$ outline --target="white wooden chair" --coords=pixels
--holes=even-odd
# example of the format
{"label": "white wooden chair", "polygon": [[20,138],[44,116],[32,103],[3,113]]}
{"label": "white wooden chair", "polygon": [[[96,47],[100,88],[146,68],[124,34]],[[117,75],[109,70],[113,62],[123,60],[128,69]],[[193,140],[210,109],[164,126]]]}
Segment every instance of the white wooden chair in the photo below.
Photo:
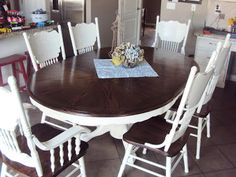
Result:
{"label": "white wooden chair", "polygon": [[[207,73],[200,73],[196,74],[198,68],[194,67],[191,70],[183,95],[174,120],[172,124],[166,122],[166,120],[161,117],[155,117],[143,122],[138,123],[134,124],[128,132],[123,135],[123,140],[128,143],[123,161],[121,165],[118,177],[121,177],[125,168],[125,164],[156,176],[163,176],[170,177],[172,172],[175,168],[182,157],[184,161],[185,172],[188,173],[188,165],[187,148],[186,144],[189,134],[187,130],[190,121],[200,101],[201,97],[205,90],[213,73],[213,68]],[[165,165],[149,161],[132,155],[131,153],[134,147],[139,148],[145,148],[155,152],[162,155],[166,157],[166,161]],[[135,164],[130,163],[131,159],[138,160],[148,164],[165,170],[165,175],[144,168]]]}
{"label": "white wooden chair", "polygon": [[[62,59],[65,60],[66,58],[64,44],[62,34],[62,30],[60,25],[58,25],[58,33],[56,30],[48,31],[43,31],[35,33],[31,35],[27,35],[24,31],[23,36],[26,44],[31,60],[32,64],[34,68],[35,72],[45,67],[55,63],[58,62],[60,54],[61,54]],[[42,115],[41,123],[47,123],[51,125],[53,125],[62,129],[65,129],[65,126],[61,125],[59,124],[61,123],[54,123],[49,119],[47,119],[47,114],[46,116],[44,112]],[[60,121],[67,124],[70,122]]]}
{"label": "white wooden chair", "polygon": [[[196,149],[196,159],[200,159],[200,152],[201,144],[202,132],[206,126],[207,132],[207,137],[210,138],[210,116],[211,108],[210,101],[212,97],[219,78],[227,58],[231,45],[229,41],[230,37],[229,33],[226,37],[223,45],[219,42],[216,49],[212,54],[207,66],[206,65],[205,72],[206,72],[212,68],[213,67],[215,68],[213,76],[211,80],[210,81],[208,89],[205,92],[202,96],[200,103],[196,111],[193,116],[193,118],[197,118],[197,123],[192,123],[188,126],[196,130],[190,134],[192,136],[197,138]],[[177,104],[174,105],[171,111],[169,111],[168,115],[167,113],[165,119],[169,120],[173,120],[174,114],[177,112],[173,111],[177,109],[178,102],[177,100]]]}
{"label": "white wooden chair", "polygon": [[[198,121],[197,126],[191,125],[189,126],[194,129],[197,130],[197,133],[191,133],[191,135],[197,138],[196,153],[196,159],[200,159],[201,138],[203,129],[206,127],[207,131],[207,137],[210,138],[210,116],[211,108],[210,101],[212,97],[218,81],[226,61],[228,55],[230,50],[231,45],[229,41],[230,37],[230,34],[228,34],[225,39],[223,46],[221,42],[218,43],[218,46],[215,52],[216,53],[215,62],[214,60],[211,64],[211,59],[209,62],[205,70],[206,72],[212,66],[210,65],[214,65],[215,69],[214,72],[213,77],[210,82],[209,88],[208,89],[202,97],[201,102],[196,112],[193,117],[198,118]],[[214,56],[210,57],[214,59]],[[221,46],[223,47],[218,47]]]}
{"label": "white wooden chair", "polygon": [[166,50],[172,51],[175,52],[179,52],[183,54],[185,54],[185,48],[189,31],[191,20],[188,20],[187,24],[183,23],[179,23],[178,21],[159,21],[159,16],[157,16],[156,21],[155,40],[154,39],[153,47],[162,48]]}
{"label": "white wooden chair", "polygon": [[23,35],[31,60],[33,66],[35,71],[37,71],[42,68],[44,67],[52,64],[58,62],[58,59],[60,52],[62,57],[65,61],[66,58],[64,44],[62,34],[61,26],[59,24],[58,27],[58,33],[56,30],[48,31],[43,31],[35,33],[31,35],[27,35],[24,31]]}
{"label": "white wooden chair", "polygon": [[[79,140],[82,133],[89,133],[88,129],[75,126],[65,131],[64,132],[47,124],[37,124],[31,127],[30,126],[29,117],[26,110],[25,110],[21,101],[14,76],[10,76],[8,80],[11,91],[8,90],[2,87],[0,89],[0,98],[1,96],[0,105],[1,109],[0,114],[1,114],[0,133],[0,160],[2,164],[1,177],[10,176],[16,173],[22,176],[24,175],[33,177],[40,176],[49,177],[56,176],[71,165],[75,165],[76,170],[80,169],[81,177],[86,177],[84,162],[83,157],[85,154],[89,144]],[[79,164],[74,162],[79,161]]]}
{"label": "white wooden chair", "polygon": [[68,24],[69,32],[72,44],[74,54],[76,57],[78,52],[78,54],[82,54],[93,50],[94,48],[95,43],[97,42],[97,47],[98,49],[102,47],[101,46],[99,31],[98,19],[99,18],[95,17],[95,23],[91,23],[87,24],[88,23],[83,23],[77,24],[74,26],[71,25],[71,22],[68,22]]}

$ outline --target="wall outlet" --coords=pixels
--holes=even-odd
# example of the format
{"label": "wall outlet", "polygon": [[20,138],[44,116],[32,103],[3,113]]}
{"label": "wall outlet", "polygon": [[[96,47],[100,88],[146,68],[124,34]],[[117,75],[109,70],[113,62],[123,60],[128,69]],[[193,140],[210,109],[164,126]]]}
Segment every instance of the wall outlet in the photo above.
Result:
{"label": "wall outlet", "polygon": [[175,10],[176,6],[176,3],[171,2],[167,2],[167,4],[166,8],[171,10]]}
{"label": "wall outlet", "polygon": [[215,13],[217,14],[221,13],[220,5],[218,4],[216,4],[215,9]]}
{"label": "wall outlet", "polygon": [[192,4],[191,7],[191,11],[194,11],[192,12],[196,11],[196,4]]}

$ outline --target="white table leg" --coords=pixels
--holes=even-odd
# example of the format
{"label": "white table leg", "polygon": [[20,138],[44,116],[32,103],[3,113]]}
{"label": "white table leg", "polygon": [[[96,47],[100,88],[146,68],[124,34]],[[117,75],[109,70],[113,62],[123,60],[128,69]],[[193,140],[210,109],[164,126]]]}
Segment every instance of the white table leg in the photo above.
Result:
{"label": "white table leg", "polygon": [[[123,141],[122,139],[124,133],[126,133],[128,131],[129,127],[128,125],[108,125],[104,126],[97,126],[97,128],[93,131],[89,133],[83,134],[81,134],[81,140],[85,141],[86,142],[90,141],[93,138],[104,134],[108,132],[109,132],[112,137],[118,139],[122,140],[124,147],[126,150],[126,148],[128,145],[127,143]],[[135,160],[133,159],[129,159],[129,163],[134,163]],[[134,150],[132,153],[134,155],[136,155]]]}
{"label": "white table leg", "polygon": [[128,131],[128,126],[126,125],[107,125],[105,126],[97,126],[97,128],[93,131],[89,133],[83,134],[81,136],[81,140],[85,141],[86,142],[90,141],[93,138],[104,134],[108,132],[110,132],[110,135],[115,138],[118,139],[122,139],[124,133]]}

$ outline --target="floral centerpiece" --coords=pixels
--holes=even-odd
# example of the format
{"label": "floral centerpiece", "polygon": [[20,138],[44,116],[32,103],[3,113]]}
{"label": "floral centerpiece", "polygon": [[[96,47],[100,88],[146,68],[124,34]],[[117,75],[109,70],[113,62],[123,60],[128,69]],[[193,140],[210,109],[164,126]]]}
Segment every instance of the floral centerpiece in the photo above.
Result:
{"label": "floral centerpiece", "polygon": [[131,68],[136,66],[137,65],[142,61],[144,60],[144,50],[137,46],[128,42],[124,43],[122,43],[122,44],[115,48],[112,54],[112,63],[117,66],[122,64],[123,66]]}

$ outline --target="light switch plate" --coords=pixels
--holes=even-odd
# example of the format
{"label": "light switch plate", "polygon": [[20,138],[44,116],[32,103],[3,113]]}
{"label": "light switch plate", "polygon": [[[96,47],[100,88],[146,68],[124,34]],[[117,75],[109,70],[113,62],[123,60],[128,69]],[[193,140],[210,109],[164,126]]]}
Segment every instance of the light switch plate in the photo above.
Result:
{"label": "light switch plate", "polygon": [[175,10],[176,4],[176,3],[171,2],[167,2],[167,4],[166,8],[171,10]]}

